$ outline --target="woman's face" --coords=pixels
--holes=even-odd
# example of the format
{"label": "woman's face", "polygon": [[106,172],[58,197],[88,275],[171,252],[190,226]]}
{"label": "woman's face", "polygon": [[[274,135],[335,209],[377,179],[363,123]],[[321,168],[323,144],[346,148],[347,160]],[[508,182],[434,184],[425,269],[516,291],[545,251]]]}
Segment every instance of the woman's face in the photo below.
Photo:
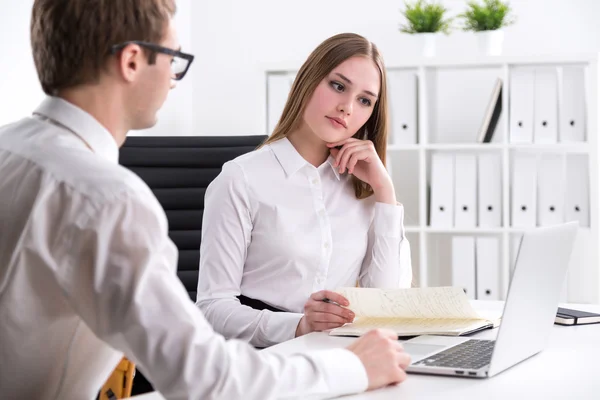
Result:
{"label": "woman's face", "polygon": [[319,84],[316,88],[306,107],[304,114],[304,122],[318,138],[328,143],[338,142],[353,136],[368,120],[372,113],[380,91],[380,75],[376,64],[371,60],[365,57],[352,57],[334,68]]}

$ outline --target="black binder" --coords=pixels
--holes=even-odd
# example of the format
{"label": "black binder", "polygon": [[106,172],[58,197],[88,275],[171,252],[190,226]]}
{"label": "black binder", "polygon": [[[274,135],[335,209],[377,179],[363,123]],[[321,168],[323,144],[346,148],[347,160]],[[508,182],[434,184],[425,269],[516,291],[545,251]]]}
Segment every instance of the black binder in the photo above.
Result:
{"label": "black binder", "polygon": [[502,111],[502,80],[498,77],[495,84],[480,127],[477,140],[480,143],[487,143],[491,142],[494,133]]}

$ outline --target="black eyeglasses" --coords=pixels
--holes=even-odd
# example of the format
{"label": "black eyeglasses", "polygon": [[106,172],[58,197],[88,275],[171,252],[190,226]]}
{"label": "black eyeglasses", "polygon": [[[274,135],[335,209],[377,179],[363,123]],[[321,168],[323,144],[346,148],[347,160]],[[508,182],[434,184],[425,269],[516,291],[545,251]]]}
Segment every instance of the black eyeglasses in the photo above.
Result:
{"label": "black eyeglasses", "polygon": [[187,72],[195,56],[180,51],[171,49],[151,43],[142,41],[128,41],[111,47],[111,54],[115,54],[130,44],[136,44],[155,52],[169,55],[174,57],[171,63],[172,76],[174,80],[181,80]]}

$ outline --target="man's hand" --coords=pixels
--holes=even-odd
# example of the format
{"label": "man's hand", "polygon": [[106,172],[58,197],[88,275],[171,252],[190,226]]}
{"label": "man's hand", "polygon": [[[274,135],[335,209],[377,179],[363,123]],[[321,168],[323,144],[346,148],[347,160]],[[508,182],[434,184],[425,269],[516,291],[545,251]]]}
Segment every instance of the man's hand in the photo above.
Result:
{"label": "man's hand", "polygon": [[406,378],[406,369],[411,361],[410,355],[404,352],[403,347],[397,340],[397,335],[390,331],[378,329],[369,332],[362,336],[346,348],[357,355],[363,364],[367,373],[369,385],[368,390],[380,388],[392,384],[403,382]]}

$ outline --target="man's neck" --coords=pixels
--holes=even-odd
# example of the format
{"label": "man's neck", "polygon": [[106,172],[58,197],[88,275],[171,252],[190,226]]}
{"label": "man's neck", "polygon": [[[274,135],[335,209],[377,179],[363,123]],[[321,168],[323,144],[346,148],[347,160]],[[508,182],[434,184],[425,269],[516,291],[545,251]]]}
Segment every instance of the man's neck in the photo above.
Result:
{"label": "man's neck", "polygon": [[59,93],[58,97],[78,107],[92,116],[112,135],[119,147],[123,144],[128,130],[124,116],[122,105],[117,96],[108,90],[97,85],[84,85],[76,88],[64,90]]}

